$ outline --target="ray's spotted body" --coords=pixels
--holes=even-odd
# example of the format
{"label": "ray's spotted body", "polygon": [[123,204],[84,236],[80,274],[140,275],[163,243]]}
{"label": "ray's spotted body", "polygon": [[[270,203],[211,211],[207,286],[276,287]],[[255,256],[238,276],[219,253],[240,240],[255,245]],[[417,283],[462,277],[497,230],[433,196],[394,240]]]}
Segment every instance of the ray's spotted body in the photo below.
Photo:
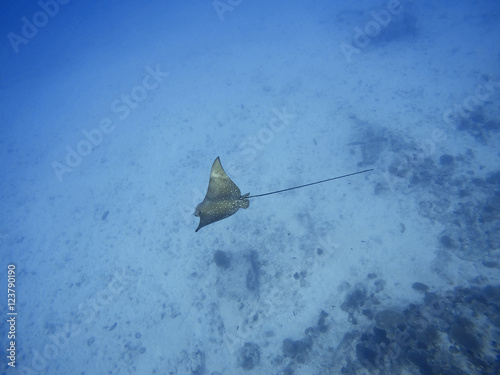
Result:
{"label": "ray's spotted body", "polygon": [[225,172],[221,164],[218,156],[212,166],[208,189],[204,199],[195,209],[194,215],[201,218],[199,225],[195,231],[196,232],[203,227],[214,222],[224,219],[234,214],[241,208],[245,209],[249,207],[248,193],[242,196],[239,188],[229,177]]}

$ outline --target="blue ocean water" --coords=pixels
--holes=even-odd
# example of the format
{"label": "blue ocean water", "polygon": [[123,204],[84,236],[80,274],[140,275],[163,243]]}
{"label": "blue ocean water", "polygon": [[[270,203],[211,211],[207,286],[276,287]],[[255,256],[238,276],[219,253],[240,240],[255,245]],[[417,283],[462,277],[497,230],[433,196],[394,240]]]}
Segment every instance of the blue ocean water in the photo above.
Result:
{"label": "blue ocean water", "polygon": [[[498,374],[500,370],[500,154],[500,3],[493,1],[255,1],[239,0],[123,2],[85,3],[67,0],[13,1],[1,4],[0,134],[1,175],[0,258],[3,283],[0,374],[17,374]],[[212,164],[218,156],[226,173],[244,194],[259,195],[369,169],[373,171],[277,194],[251,198],[249,207],[195,231],[200,219],[192,214],[207,192]]]}

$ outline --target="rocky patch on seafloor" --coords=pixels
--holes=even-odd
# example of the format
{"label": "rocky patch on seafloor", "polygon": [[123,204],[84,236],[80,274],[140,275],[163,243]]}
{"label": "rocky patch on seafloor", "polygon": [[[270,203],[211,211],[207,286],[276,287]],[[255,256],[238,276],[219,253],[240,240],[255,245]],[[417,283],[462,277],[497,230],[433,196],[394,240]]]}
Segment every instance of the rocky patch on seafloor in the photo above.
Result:
{"label": "rocky patch on seafloor", "polygon": [[[374,186],[375,195],[392,194],[396,192],[403,194],[413,194],[417,200],[420,215],[442,224],[445,228],[436,240],[436,246],[442,253],[450,252],[462,259],[482,263],[491,268],[500,268],[498,261],[500,255],[500,169],[488,171],[476,158],[474,151],[470,148],[459,154],[440,153],[435,142],[429,138],[430,144],[418,144],[402,134],[398,134],[386,128],[375,126],[357,119],[353,118],[359,129],[355,137],[356,141],[349,144],[353,155],[359,154],[361,160],[358,164],[363,167],[378,165],[383,177]],[[476,114],[466,121],[479,121],[480,116]],[[443,138],[443,133],[435,134],[436,141]]]}
{"label": "rocky patch on seafloor", "polygon": [[442,374],[457,375],[473,373],[491,375],[500,373],[500,286],[487,286],[459,287],[444,293],[429,292],[429,288],[424,283],[414,283],[412,288],[424,294],[422,303],[388,307],[381,304],[372,289],[358,284],[347,296],[341,308],[351,316],[361,318],[361,320],[350,318],[352,325],[338,345],[329,333],[336,320],[332,315],[322,310],[316,325],[306,329],[302,338],[284,338],[281,352],[274,358],[274,364],[279,368],[278,375],[289,375],[301,373],[303,367],[314,368],[317,374],[413,374],[432,375]]}
{"label": "rocky patch on seafloor", "polygon": [[[456,130],[463,132],[467,132],[479,142],[486,145],[490,143],[492,139],[495,139],[495,135],[500,131],[500,119],[488,101],[485,106],[478,105],[471,111],[466,111],[462,110],[460,114],[456,119]],[[491,87],[490,83],[491,79],[483,74],[483,78],[485,85]]]}
{"label": "rocky patch on seafloor", "polygon": [[412,185],[424,187],[428,194],[423,195],[419,203],[419,215],[441,222],[446,228],[435,241],[441,250],[452,252],[462,259],[481,262],[494,262],[500,254],[500,182],[500,171],[489,173],[482,177],[476,177],[472,171],[465,174],[455,173],[459,163],[462,170],[473,157],[472,150],[468,154],[453,156],[446,154],[441,155],[437,163],[430,159],[426,160],[424,164],[409,172],[409,180]]}
{"label": "rocky patch on seafloor", "polygon": [[455,375],[475,373],[480,374],[500,374],[500,286],[487,285],[483,287],[458,287],[451,291],[441,294],[426,292],[422,304],[411,304],[403,308],[383,309],[375,313],[373,323],[365,330],[348,332],[337,349],[332,365],[339,374],[357,374],[364,370],[374,374],[407,373],[427,375],[440,374],[451,374]]}

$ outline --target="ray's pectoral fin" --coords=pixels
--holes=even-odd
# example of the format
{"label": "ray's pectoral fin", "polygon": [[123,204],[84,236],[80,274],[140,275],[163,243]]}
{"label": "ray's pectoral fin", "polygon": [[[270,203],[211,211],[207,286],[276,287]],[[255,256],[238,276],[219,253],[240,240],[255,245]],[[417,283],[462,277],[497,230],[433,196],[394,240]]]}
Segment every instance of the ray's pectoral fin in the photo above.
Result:
{"label": "ray's pectoral fin", "polygon": [[194,215],[201,218],[199,224],[195,232],[205,226],[228,217],[234,214],[241,208],[249,208],[248,193],[242,196],[239,188],[226,174],[220,162],[219,157],[217,157],[213,164],[210,175],[209,185],[204,199],[195,209]]}

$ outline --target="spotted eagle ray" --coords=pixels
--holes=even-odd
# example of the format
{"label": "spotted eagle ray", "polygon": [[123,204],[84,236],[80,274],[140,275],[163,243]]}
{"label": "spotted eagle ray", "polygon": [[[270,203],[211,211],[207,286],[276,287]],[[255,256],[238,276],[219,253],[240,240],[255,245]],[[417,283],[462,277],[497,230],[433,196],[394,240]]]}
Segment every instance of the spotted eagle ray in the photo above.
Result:
{"label": "spotted eagle ray", "polygon": [[274,194],[305,187],[371,171],[374,169],[369,169],[335,177],[315,182],[280,190],[267,193],[250,196],[250,192],[242,195],[240,190],[236,184],[231,180],[222,167],[218,156],[213,163],[210,175],[209,184],[206,195],[202,202],[198,204],[193,214],[201,219],[195,233],[203,227],[226,218],[234,214],[241,208],[245,209],[249,207],[249,199]]}

